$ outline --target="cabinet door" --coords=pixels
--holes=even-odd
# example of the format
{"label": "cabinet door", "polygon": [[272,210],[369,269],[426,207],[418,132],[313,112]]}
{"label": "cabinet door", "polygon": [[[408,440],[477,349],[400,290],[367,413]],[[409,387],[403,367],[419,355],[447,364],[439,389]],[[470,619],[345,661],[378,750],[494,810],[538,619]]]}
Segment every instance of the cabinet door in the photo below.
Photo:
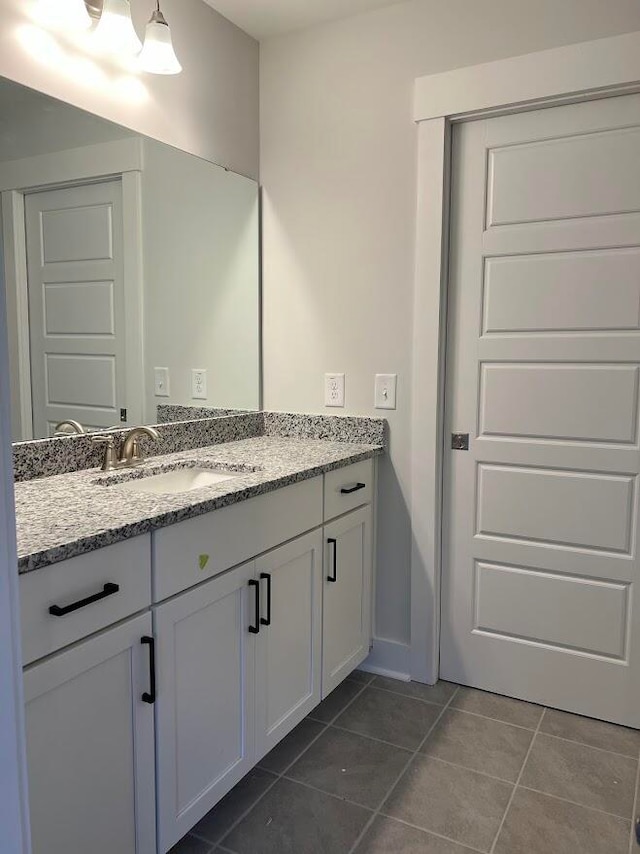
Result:
{"label": "cabinet door", "polygon": [[142,694],[150,691],[149,647],[140,641],[151,632],[151,614],[145,614],[27,669],[24,674],[27,746],[33,854],[67,854],[90,851],[94,854],[156,854],[155,825],[154,707],[142,701]]}
{"label": "cabinet door", "polygon": [[255,568],[253,561],[189,591],[158,607],[153,615],[158,645],[157,757],[159,851],[164,854],[180,839],[250,770],[254,763],[254,742],[253,731],[254,709],[255,635],[248,630],[254,624],[257,588],[248,586],[254,579]]}
{"label": "cabinet door", "polygon": [[324,552],[325,556],[323,577],[324,593],[323,622],[323,672],[322,693],[323,699],[359,664],[368,656],[371,634],[371,589],[372,567],[371,528],[371,507],[366,507],[338,519],[324,528]]}
{"label": "cabinet door", "polygon": [[261,586],[261,624],[256,646],[256,761],[261,758],[304,718],[320,702],[321,680],[322,583],[322,533],[318,531],[296,540],[256,560],[256,574]]}

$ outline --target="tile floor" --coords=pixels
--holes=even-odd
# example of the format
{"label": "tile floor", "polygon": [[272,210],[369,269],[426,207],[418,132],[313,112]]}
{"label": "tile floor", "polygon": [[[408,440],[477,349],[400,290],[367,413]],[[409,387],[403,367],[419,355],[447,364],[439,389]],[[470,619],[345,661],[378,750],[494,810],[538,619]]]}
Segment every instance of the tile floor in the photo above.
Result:
{"label": "tile floor", "polygon": [[639,854],[631,822],[636,810],[640,732],[441,682],[433,687],[355,673],[341,685],[213,809],[170,854],[424,854]]}

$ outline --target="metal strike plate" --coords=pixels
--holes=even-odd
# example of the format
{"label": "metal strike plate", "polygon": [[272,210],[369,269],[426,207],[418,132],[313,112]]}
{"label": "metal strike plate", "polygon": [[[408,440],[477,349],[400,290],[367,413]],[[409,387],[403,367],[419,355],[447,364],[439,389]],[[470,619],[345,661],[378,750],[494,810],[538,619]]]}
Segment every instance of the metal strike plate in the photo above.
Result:
{"label": "metal strike plate", "polygon": [[469,433],[452,433],[452,439],[451,446],[453,450],[465,451],[469,450]]}

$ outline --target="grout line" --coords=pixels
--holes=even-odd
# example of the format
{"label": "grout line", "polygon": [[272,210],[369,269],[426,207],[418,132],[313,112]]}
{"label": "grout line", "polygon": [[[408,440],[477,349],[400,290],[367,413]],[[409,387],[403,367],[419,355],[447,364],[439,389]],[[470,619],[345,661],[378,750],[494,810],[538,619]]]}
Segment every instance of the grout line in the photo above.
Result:
{"label": "grout line", "polygon": [[[362,684],[350,679],[347,678],[343,683],[339,683],[342,685],[347,681],[351,681],[353,684],[360,685],[360,689],[358,691],[340,710],[337,714],[328,721],[324,721],[313,717],[313,711],[306,716],[310,719],[318,723],[322,723],[326,726],[332,725],[335,720],[360,697],[365,690],[370,687],[368,684]],[[331,695],[330,693],[328,697],[324,699],[328,699]]]}
{"label": "grout line", "polygon": [[[495,722],[500,723],[530,732],[536,732],[539,725],[539,723],[535,726],[525,726],[501,719],[502,718],[493,717],[458,707],[452,706],[451,711],[457,712],[470,715]],[[544,708],[540,718],[541,721],[544,713]],[[515,701],[518,702],[526,702],[524,701]]]}
{"label": "grout line", "polygon": [[465,851],[474,852],[474,854],[485,854],[487,852],[465,843],[459,841],[433,830],[431,830],[401,818],[390,816],[384,813],[380,813],[380,816],[389,820],[424,833],[438,838],[460,847]]}
{"label": "grout line", "polygon": [[480,771],[474,768],[444,759],[438,756],[420,751],[419,755],[427,759],[469,772],[469,773],[479,775],[514,787],[515,782],[506,778],[502,778],[484,771]]}
{"label": "grout line", "polygon": [[629,854],[634,854],[636,847],[637,840],[636,838],[635,827],[638,804],[638,790],[640,786],[640,761],[636,775],[636,784],[634,796],[633,812],[631,819],[631,825],[629,845]]}
{"label": "grout line", "polygon": [[327,796],[340,802],[352,805],[367,812],[373,813],[376,809],[373,807],[368,807],[361,803],[340,795],[325,790],[304,781],[286,776],[281,777],[286,781]]}
{"label": "grout line", "polygon": [[[367,686],[381,692],[382,692],[406,699],[413,700],[429,705],[440,707],[447,704],[440,703],[420,697],[404,693],[376,685],[375,681]],[[406,685],[411,683],[402,683]]]}
{"label": "grout line", "polygon": [[609,754],[631,760],[637,763],[638,761],[637,757],[627,754],[594,746],[585,742],[552,734],[545,731],[540,731],[540,735],[550,738],[576,745],[600,752]]}
{"label": "grout line", "polygon": [[413,754],[415,749],[379,738],[335,724],[330,724],[328,728],[353,735],[370,740],[374,742],[386,745],[402,751]]}
{"label": "grout line", "polygon": [[459,691],[458,686],[442,709],[415,750],[412,754],[376,810],[364,827],[350,849],[349,854],[354,854],[360,843],[378,816],[380,815],[382,808],[400,782],[405,776],[415,759],[419,754],[421,749],[436,727],[444,714]]}
{"label": "grout line", "polygon": [[582,803],[529,786],[520,785],[520,788],[524,790],[536,793],[555,800],[570,804],[574,806],[594,812],[603,815],[614,818],[620,821],[629,822],[630,818],[610,812],[594,806],[588,806]]}
{"label": "grout line", "polygon": [[538,725],[535,731],[514,786],[501,821],[493,841],[489,854],[494,854],[498,840],[500,836],[510,809],[525,768],[531,753],[544,718],[546,713],[546,708],[544,708],[539,720]]}

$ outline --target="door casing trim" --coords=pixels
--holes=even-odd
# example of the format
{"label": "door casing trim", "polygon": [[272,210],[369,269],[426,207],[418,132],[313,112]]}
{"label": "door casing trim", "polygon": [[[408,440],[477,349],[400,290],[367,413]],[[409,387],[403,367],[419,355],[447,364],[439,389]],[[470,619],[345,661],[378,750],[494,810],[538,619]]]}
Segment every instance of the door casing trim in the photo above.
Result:
{"label": "door casing trim", "polygon": [[432,684],[438,680],[439,662],[442,558],[445,368],[450,213],[449,194],[451,175],[451,128],[456,122],[587,100],[640,92],[640,31],[618,36],[585,42],[418,78],[415,82],[414,119],[418,125],[417,198],[412,377],[411,443],[412,447],[411,522],[412,526],[410,678]]}

